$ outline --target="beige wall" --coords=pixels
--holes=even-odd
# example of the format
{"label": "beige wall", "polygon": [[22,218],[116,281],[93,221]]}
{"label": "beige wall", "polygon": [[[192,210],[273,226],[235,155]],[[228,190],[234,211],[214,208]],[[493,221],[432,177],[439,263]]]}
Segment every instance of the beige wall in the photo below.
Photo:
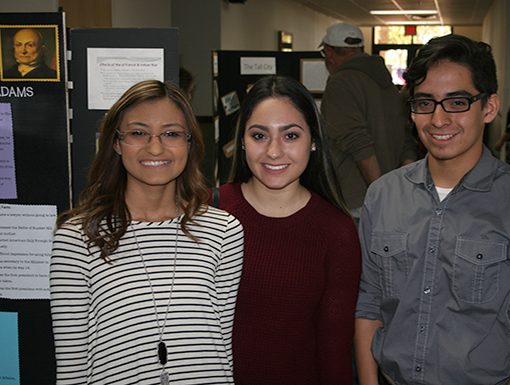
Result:
{"label": "beige wall", "polygon": [[0,11],[5,13],[16,12],[54,12],[58,11],[58,0],[0,0]]}
{"label": "beige wall", "polygon": [[225,0],[172,0],[171,4],[172,10],[172,27],[179,27],[179,39],[180,63],[195,75],[195,89],[193,103],[197,116],[212,116],[212,69],[211,50],[221,50],[221,32],[220,28],[221,22],[221,3]]}
{"label": "beige wall", "polygon": [[252,0],[242,4],[234,4],[223,1],[221,5],[221,50],[261,50],[274,51],[278,50],[278,31],[285,31],[293,34],[293,51],[307,51],[316,50],[328,26],[339,21],[289,0]]}
{"label": "beige wall", "polygon": [[171,27],[171,0],[112,0],[112,27],[125,28],[167,28]]}
{"label": "beige wall", "polygon": [[464,36],[476,41],[481,41],[482,39],[482,33],[483,31],[481,26],[454,26],[453,29],[453,33]]}
{"label": "beige wall", "polygon": [[365,27],[361,26],[360,28],[363,34],[364,39],[365,51],[367,53],[372,54],[373,31],[373,27]]}

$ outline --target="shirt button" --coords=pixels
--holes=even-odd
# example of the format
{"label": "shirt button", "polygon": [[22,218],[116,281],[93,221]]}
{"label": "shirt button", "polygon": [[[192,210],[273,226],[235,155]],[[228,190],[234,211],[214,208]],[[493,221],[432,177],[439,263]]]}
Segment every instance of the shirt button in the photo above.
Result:
{"label": "shirt button", "polygon": [[424,289],[424,294],[430,294],[431,290],[428,286],[427,288]]}
{"label": "shirt button", "polygon": [[421,326],[420,328],[420,332],[424,332],[425,328],[426,327]]}
{"label": "shirt button", "polygon": [[435,249],[434,247],[430,247],[429,249],[429,253],[434,253]]}
{"label": "shirt button", "polygon": [[439,209],[439,208],[435,210],[435,214],[437,215],[441,215],[442,213],[442,209]]}
{"label": "shirt button", "polygon": [[478,254],[477,257],[477,259],[483,259],[483,255],[482,254]]}
{"label": "shirt button", "polygon": [[385,246],[383,250],[386,252],[388,252],[389,251],[389,247],[387,246]]}
{"label": "shirt button", "polygon": [[418,366],[415,368],[416,372],[420,372],[421,371],[421,367],[419,366]]}

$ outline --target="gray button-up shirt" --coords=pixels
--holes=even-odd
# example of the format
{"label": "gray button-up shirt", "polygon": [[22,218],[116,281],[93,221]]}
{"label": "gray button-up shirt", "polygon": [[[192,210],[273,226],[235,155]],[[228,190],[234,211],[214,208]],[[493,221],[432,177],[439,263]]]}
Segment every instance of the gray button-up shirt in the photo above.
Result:
{"label": "gray button-up shirt", "polygon": [[384,372],[398,384],[477,385],[501,384],[510,377],[510,166],[496,159],[484,148],[482,157],[477,164],[459,183],[441,203],[427,167],[427,158],[387,174],[372,184],[367,194],[360,224],[360,236],[363,254],[363,271],[356,314],[357,318],[381,320],[385,325],[375,333],[372,349],[376,361]]}

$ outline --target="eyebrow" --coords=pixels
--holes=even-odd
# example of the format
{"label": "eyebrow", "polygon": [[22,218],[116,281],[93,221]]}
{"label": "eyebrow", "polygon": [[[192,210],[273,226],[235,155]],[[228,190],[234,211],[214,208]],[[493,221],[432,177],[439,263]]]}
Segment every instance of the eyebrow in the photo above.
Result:
{"label": "eyebrow", "polygon": [[[465,97],[471,97],[472,95],[471,93],[464,90],[458,90],[460,91],[455,91],[447,93],[445,97],[447,98],[452,97],[460,96]],[[417,99],[418,98],[424,98],[431,99],[435,100],[432,94],[421,92],[417,92],[419,93],[414,94],[413,98]]]}
{"label": "eyebrow", "polygon": [[[293,123],[286,125],[278,128],[279,132],[283,132],[288,130],[294,127],[296,127],[304,131],[305,131],[300,125]],[[268,127],[262,125],[256,124],[254,124],[249,127],[248,126],[248,130],[253,129],[259,129],[263,131],[268,132],[269,131]]]}
{"label": "eyebrow", "polygon": [[[148,127],[148,125],[144,123],[134,121],[136,122],[131,122],[126,124],[127,127],[134,126]],[[170,123],[168,124],[163,125],[164,128],[179,127],[184,129],[186,128],[178,123]]]}

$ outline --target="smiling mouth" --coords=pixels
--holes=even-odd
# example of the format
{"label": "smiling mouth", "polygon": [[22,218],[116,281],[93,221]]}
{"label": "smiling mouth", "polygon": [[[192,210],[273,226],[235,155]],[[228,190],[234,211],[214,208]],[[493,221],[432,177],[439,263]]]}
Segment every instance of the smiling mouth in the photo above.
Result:
{"label": "smiling mouth", "polygon": [[447,140],[456,135],[454,134],[442,135],[432,134],[433,138],[437,140]]}
{"label": "smiling mouth", "polygon": [[159,161],[141,161],[140,163],[145,166],[159,166],[167,164],[171,162],[170,160],[163,160]]}
{"label": "smiling mouth", "polygon": [[263,166],[271,170],[281,170],[288,167],[289,165],[287,164],[283,165],[279,165],[275,166],[268,164],[263,164]]}

